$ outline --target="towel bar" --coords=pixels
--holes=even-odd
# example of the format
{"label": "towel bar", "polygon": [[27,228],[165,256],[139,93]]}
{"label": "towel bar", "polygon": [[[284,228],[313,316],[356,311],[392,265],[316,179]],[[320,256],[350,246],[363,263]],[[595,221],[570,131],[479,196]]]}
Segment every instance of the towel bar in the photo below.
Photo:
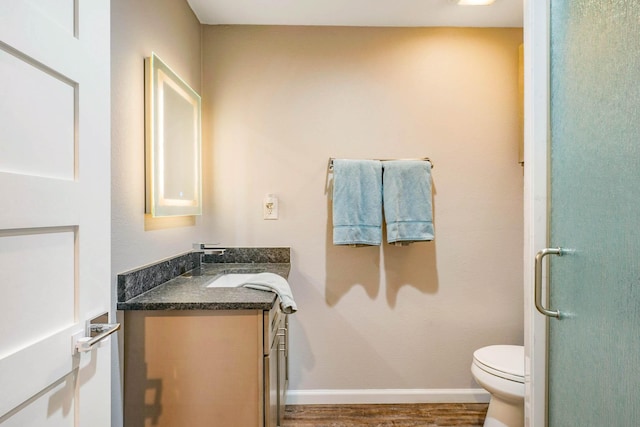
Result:
{"label": "towel bar", "polygon": [[[430,158],[426,157],[422,157],[424,158],[403,159],[372,159],[375,160],[382,161],[403,160],[412,160],[427,161],[431,164],[432,170],[434,167],[434,165]],[[333,163],[335,159],[332,156],[329,160],[328,167],[329,171],[333,171]]]}

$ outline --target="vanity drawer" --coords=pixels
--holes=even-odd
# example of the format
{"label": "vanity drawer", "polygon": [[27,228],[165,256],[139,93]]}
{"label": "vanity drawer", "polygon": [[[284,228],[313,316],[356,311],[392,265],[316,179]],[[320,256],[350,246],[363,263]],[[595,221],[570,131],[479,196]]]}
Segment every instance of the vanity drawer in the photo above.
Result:
{"label": "vanity drawer", "polygon": [[277,298],[272,309],[264,312],[264,319],[263,323],[264,327],[264,355],[269,355],[273,343],[277,338],[279,329],[283,328],[285,316],[287,316],[280,310],[280,300]]}

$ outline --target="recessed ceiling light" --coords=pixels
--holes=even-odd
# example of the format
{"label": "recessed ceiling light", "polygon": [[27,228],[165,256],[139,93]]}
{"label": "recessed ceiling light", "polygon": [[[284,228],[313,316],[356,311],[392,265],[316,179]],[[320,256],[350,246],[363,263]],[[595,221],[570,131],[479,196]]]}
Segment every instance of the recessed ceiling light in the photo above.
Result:
{"label": "recessed ceiling light", "polygon": [[495,0],[457,0],[457,4],[460,5],[468,5],[481,6],[493,4]]}

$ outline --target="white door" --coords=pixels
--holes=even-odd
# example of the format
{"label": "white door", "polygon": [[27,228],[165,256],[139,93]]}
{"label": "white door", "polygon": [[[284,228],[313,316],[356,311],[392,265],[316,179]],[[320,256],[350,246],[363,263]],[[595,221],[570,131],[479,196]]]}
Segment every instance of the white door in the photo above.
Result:
{"label": "white door", "polygon": [[110,338],[83,354],[72,351],[72,336],[84,335],[86,320],[110,310],[110,29],[109,0],[9,0],[0,3],[0,273],[0,425],[7,426],[92,426],[110,426]]}

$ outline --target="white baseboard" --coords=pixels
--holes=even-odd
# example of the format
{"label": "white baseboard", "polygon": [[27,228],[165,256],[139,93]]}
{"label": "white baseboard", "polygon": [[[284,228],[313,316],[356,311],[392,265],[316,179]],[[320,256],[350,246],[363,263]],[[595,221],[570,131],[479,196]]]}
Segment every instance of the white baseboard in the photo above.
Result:
{"label": "white baseboard", "polygon": [[489,403],[490,395],[485,389],[382,389],[316,390],[290,390],[287,393],[286,405],[336,404],[395,404],[418,403]]}

